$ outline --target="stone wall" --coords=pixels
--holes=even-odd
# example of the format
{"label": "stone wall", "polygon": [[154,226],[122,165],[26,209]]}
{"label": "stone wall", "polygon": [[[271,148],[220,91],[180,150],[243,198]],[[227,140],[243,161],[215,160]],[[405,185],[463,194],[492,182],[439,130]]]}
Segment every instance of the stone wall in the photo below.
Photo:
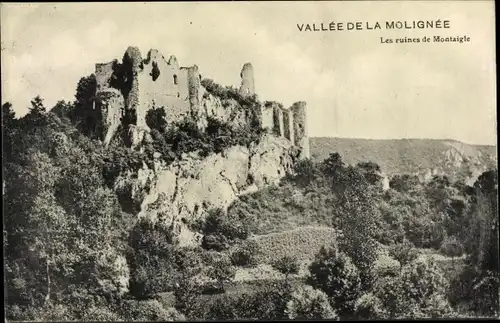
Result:
{"label": "stone wall", "polygon": [[268,129],[269,132],[272,133],[274,125],[273,114],[274,114],[273,107],[269,105],[268,106],[264,105],[261,106],[262,124],[262,128],[264,129]]}
{"label": "stone wall", "polygon": [[[123,106],[119,107],[122,111],[110,112],[110,108],[114,104],[96,105],[97,109],[104,109],[103,114],[108,115],[118,115],[125,116],[121,121],[127,129],[131,124],[136,129],[148,130],[146,119],[147,112],[154,108],[163,108],[165,111],[167,123],[176,123],[191,115],[192,110],[199,109],[204,90],[201,85],[199,72],[197,66],[189,67],[180,67],[175,56],[170,56],[168,62],[158,50],[152,49],[147,53],[147,58],[143,59],[139,49],[135,47],[129,47],[124,54],[121,65],[117,60],[103,64],[96,64],[96,73],[97,89],[96,97],[107,96],[106,92],[112,88],[122,94]],[[113,117],[113,127],[108,124],[103,125],[104,133],[102,138],[109,138],[114,135],[108,131],[116,131],[116,118]],[[102,122],[110,123],[109,118],[105,117]],[[115,100],[118,94],[113,92]]]}
{"label": "stone wall", "polygon": [[283,109],[277,104],[273,104],[273,124],[274,122],[273,129],[273,133],[278,136],[283,137],[284,137],[284,132],[283,113]]}
{"label": "stone wall", "polygon": [[[181,67],[173,54],[167,60],[157,49],[151,49],[148,53],[146,59],[142,58],[140,51],[137,47],[128,47],[120,64],[117,60],[102,64],[96,64],[96,73],[97,89],[95,106],[99,111],[103,125],[101,125],[103,141],[108,144],[121,123],[131,133],[138,134],[149,130],[146,121],[147,112],[154,108],[164,108],[167,124],[174,124],[191,117],[203,130],[206,125],[208,117],[215,117],[236,127],[244,126],[254,121],[248,112],[247,107],[243,107],[233,99],[223,101],[211,95],[205,95],[206,91],[202,85],[198,66]],[[306,120],[306,107],[304,102],[297,102],[289,109],[284,109],[280,103],[270,102],[266,105],[261,107],[255,117],[258,118],[263,128],[267,128],[278,137],[286,138],[293,144],[303,148],[302,158],[309,158],[309,147]],[[250,63],[245,63],[241,71],[241,85],[239,90],[240,96],[247,97],[255,94],[255,85],[253,68]],[[134,146],[141,136],[134,135],[130,139]]]}
{"label": "stone wall", "polygon": [[155,49],[149,51],[148,57],[143,63],[143,70],[139,73],[140,87],[140,109],[138,112],[137,126],[142,127],[147,127],[146,123],[144,119],[148,111],[154,108],[163,108],[166,113],[166,119],[169,121],[176,120],[180,120],[189,115],[190,110],[188,78],[183,74],[175,56],[170,56],[168,61]]}
{"label": "stone wall", "polygon": [[111,61],[113,62],[105,63],[99,63],[95,65],[96,86],[97,92],[103,91],[110,87],[110,86],[109,82],[113,74],[114,70],[113,71],[113,66],[119,62],[116,60]]}
{"label": "stone wall", "polygon": [[291,143],[295,144],[293,125],[294,121],[293,116],[293,111],[289,109],[287,109],[283,111],[284,134],[285,138],[287,138]]}

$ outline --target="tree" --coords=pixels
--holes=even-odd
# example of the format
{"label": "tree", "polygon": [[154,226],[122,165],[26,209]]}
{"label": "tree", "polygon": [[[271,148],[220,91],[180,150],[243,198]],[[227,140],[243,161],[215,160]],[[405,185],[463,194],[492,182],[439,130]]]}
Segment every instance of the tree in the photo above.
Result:
{"label": "tree", "polygon": [[274,268],[284,275],[285,275],[285,284],[289,283],[288,279],[290,275],[298,274],[299,270],[299,264],[296,258],[297,257],[291,256],[285,255],[285,256],[279,259],[272,264],[273,268]]}
{"label": "tree", "polygon": [[255,266],[257,263],[257,256],[259,252],[259,247],[257,243],[253,240],[246,240],[240,244],[236,250],[232,252],[231,257],[231,261],[233,265],[238,266]]}
{"label": "tree", "polygon": [[126,261],[120,258],[122,251],[121,242],[125,220],[113,192],[105,187],[101,173],[100,148],[87,141],[69,124],[52,113],[30,112],[16,123],[16,132],[9,158],[5,197],[6,265],[9,284],[7,288],[8,301],[20,304],[25,313],[49,310],[60,315],[59,319],[65,319],[66,315],[56,309],[59,304],[65,303],[71,310],[71,315],[80,315],[82,297],[78,296],[85,289],[92,299],[106,297],[110,299],[125,292],[128,278]]}
{"label": "tree", "polygon": [[217,255],[217,257],[214,253],[210,262],[211,267],[208,273],[209,277],[217,281],[220,289],[223,293],[225,290],[225,288],[228,282],[232,281],[235,275],[235,268],[232,266],[231,262],[227,256],[223,254]]}
{"label": "tree", "polygon": [[401,174],[396,174],[391,177],[389,184],[390,188],[391,188],[401,193],[409,193],[417,189],[418,189],[421,184],[418,177],[415,175],[404,174],[400,175]]}
{"label": "tree", "polygon": [[322,177],[319,165],[310,159],[305,159],[303,160],[299,160],[294,166],[294,177],[293,175],[294,182],[302,186],[306,186]]}
{"label": "tree", "polygon": [[247,296],[249,302],[239,303],[248,311],[244,318],[256,320],[282,320],[287,318],[287,304],[291,298],[292,290],[291,286],[282,281],[270,283],[265,284],[263,289],[259,289],[257,292]]}
{"label": "tree", "polygon": [[400,263],[400,272],[404,266],[409,263],[415,260],[419,256],[419,252],[414,247],[412,243],[405,239],[402,244],[396,244],[390,247],[389,251],[389,255],[395,259]]}
{"label": "tree", "polygon": [[3,138],[2,161],[6,161],[10,159],[11,154],[12,150],[12,143],[16,135],[15,133],[17,129],[16,125],[17,121],[15,117],[15,113],[12,107],[12,103],[7,102],[2,105],[2,136]]}
{"label": "tree", "polygon": [[291,298],[287,303],[286,313],[289,319],[298,319],[302,320],[313,319],[338,319],[338,316],[332,308],[329,302],[328,297],[324,292],[315,289],[307,285],[301,285],[292,292]]}
{"label": "tree", "polygon": [[75,125],[83,134],[92,138],[98,138],[97,127],[99,120],[99,116],[93,108],[97,87],[97,82],[94,74],[81,78],[77,85],[75,97],[76,101],[75,102],[74,112],[72,113],[71,120]]}
{"label": "tree", "polygon": [[332,248],[328,249],[322,247],[314,261],[309,267],[310,275],[307,282],[313,287],[324,291],[328,296],[332,298],[334,308],[338,311],[340,316],[353,314],[355,302],[361,292],[361,281],[359,275],[359,271],[348,256],[342,252],[339,252]]}
{"label": "tree", "polygon": [[55,114],[60,118],[68,118],[72,120],[74,112],[74,105],[75,104],[61,100],[56,103],[56,105],[49,111]]}
{"label": "tree", "polygon": [[381,169],[379,165],[373,162],[361,162],[356,165],[357,169],[358,168],[362,171],[367,181],[372,185],[380,185],[382,180]]}
{"label": "tree", "polygon": [[372,293],[374,292],[369,292],[359,297],[355,304],[355,309],[356,315],[359,319],[366,320],[378,320],[386,318],[387,314],[381,300],[377,296]]}
{"label": "tree", "polygon": [[12,125],[12,124],[15,119],[15,113],[10,102],[5,102],[7,103],[2,104],[2,127],[8,126]]}
{"label": "tree", "polygon": [[31,101],[31,107],[29,108],[29,112],[35,114],[42,114],[46,113],[46,109],[43,103],[43,99],[39,96],[37,96],[32,100]]}
{"label": "tree", "polygon": [[324,173],[330,175],[330,176],[334,176],[338,170],[342,169],[345,165],[339,153],[330,153],[329,157],[323,161],[323,163],[322,168]]}
{"label": "tree", "polygon": [[339,241],[339,248],[351,258],[354,264],[360,271],[363,288],[369,288],[373,281],[373,266],[377,256],[378,248],[375,237],[379,236],[379,231],[381,220],[380,210],[375,203],[377,199],[376,192],[373,188],[367,181],[362,173],[354,167],[350,166],[339,172],[337,178],[332,181],[332,188],[339,198],[337,207],[341,215],[340,220],[340,230],[342,230],[342,235]]}
{"label": "tree", "polygon": [[443,273],[433,260],[424,258],[419,258],[404,266],[400,274],[396,277],[388,277],[382,278],[376,286],[374,295],[381,300],[383,307],[389,318],[423,318],[436,317],[440,312],[442,316],[450,314],[451,309],[446,298],[446,291],[448,286],[448,282]]}
{"label": "tree", "polygon": [[154,129],[158,131],[162,134],[166,132],[167,123],[166,118],[166,113],[164,108],[162,107],[155,108],[157,107],[154,108],[149,110],[146,114],[146,124],[147,124],[149,128]]}
{"label": "tree", "polygon": [[149,220],[142,218],[137,223],[130,235],[130,245],[132,252],[129,256],[129,262],[131,266],[132,273],[131,286],[131,293],[139,297],[147,297],[153,294],[167,290],[174,280],[175,258],[172,231],[164,225],[157,222],[153,223]]}

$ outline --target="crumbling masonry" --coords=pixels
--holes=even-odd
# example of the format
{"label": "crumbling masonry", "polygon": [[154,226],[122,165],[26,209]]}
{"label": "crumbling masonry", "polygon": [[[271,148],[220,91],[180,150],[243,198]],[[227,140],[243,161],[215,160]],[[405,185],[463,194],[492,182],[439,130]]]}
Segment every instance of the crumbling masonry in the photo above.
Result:
{"label": "crumbling masonry", "polygon": [[[142,131],[149,131],[146,121],[146,113],[153,108],[163,108],[166,115],[166,121],[170,124],[174,124],[186,118],[196,118],[201,115],[208,106],[213,105],[215,99],[205,95],[206,90],[201,84],[201,77],[198,66],[180,67],[176,57],[172,55],[167,60],[158,50],[150,49],[145,60],[137,47],[129,47],[124,55],[121,63],[116,60],[102,64],[96,64],[95,74],[97,83],[95,107],[101,114],[102,124],[102,140],[108,145],[120,125]],[[259,115],[262,126],[278,136],[288,139],[295,145],[301,148],[300,158],[309,158],[309,145],[307,128],[306,107],[305,102],[297,102],[287,109],[276,103],[269,103],[262,105]],[[242,82],[239,90],[240,96],[247,97],[255,94],[255,84],[253,68],[250,63],[245,63],[240,74]]]}

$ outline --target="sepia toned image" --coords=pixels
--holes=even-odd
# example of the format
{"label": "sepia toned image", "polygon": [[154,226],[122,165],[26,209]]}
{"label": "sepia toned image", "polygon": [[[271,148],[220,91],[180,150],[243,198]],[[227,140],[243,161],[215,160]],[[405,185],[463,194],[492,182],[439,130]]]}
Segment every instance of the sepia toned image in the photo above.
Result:
{"label": "sepia toned image", "polygon": [[500,305],[495,28],[494,1],[352,1],[61,3],[1,3],[1,56],[4,303],[5,321],[140,321],[359,320],[500,318]]}

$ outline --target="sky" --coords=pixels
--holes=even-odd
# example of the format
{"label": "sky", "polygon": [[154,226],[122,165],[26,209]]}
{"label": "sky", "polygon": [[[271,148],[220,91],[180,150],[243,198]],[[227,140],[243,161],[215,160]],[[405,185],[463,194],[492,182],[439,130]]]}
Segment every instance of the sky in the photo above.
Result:
{"label": "sky", "polygon": [[[202,76],[211,78],[221,84],[239,86],[239,74],[244,63],[251,62],[254,69],[256,91],[260,99],[279,101],[288,106],[297,101],[307,101],[309,136],[385,139],[414,138],[452,139],[474,144],[496,144],[496,102],[494,1],[371,1],[321,2],[305,1],[300,2],[116,3],[1,4],[1,19],[2,103],[10,101],[19,117],[25,114],[32,98],[40,94],[49,108],[59,100],[73,100],[78,79],[94,72],[95,64],[121,59],[128,46],[138,46],[144,58],[150,48],[158,49],[165,57],[175,54],[181,66],[198,65]],[[449,29],[399,30],[385,30],[385,21],[439,20],[451,22]],[[469,36],[470,43],[381,43],[381,38],[426,37]],[[313,32],[299,31],[297,24],[344,23],[362,21],[364,30]],[[366,30],[366,23],[381,22],[382,30]]]}

